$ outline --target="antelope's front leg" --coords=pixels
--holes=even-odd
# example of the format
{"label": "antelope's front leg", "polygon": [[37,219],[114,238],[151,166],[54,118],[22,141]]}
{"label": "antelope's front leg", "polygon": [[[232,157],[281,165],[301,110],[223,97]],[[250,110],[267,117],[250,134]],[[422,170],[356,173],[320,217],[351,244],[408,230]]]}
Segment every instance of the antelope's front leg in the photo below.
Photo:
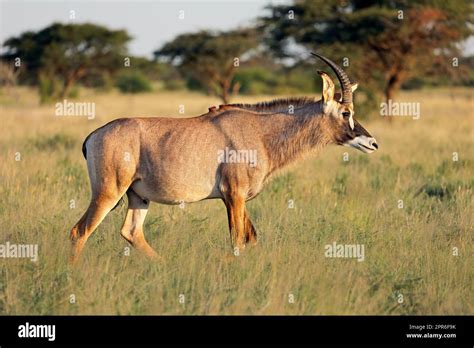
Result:
{"label": "antelope's front leg", "polygon": [[238,251],[243,249],[245,246],[245,198],[238,196],[228,196],[225,200],[227,211],[229,228],[232,247]]}
{"label": "antelope's front leg", "polygon": [[257,244],[257,234],[255,228],[252,223],[249,217],[248,211],[245,208],[244,225],[245,239],[245,243],[250,245],[253,246]]}

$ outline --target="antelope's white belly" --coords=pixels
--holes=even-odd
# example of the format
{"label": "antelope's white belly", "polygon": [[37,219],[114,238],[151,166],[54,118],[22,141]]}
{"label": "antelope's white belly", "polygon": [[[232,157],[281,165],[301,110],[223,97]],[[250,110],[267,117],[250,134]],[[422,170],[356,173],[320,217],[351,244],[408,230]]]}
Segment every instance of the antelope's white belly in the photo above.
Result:
{"label": "antelope's white belly", "polygon": [[145,179],[136,181],[131,187],[135,193],[139,195],[143,199],[164,204],[174,205],[172,204],[190,203],[213,198],[221,198],[221,193],[215,178],[206,180],[198,180],[190,181],[177,179],[173,180],[147,180]]}

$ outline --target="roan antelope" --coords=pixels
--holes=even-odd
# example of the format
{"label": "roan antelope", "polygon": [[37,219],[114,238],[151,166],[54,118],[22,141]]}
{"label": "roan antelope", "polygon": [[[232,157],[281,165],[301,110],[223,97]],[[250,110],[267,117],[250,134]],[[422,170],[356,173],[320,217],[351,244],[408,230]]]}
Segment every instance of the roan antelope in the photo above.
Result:
{"label": "roan antelope", "polygon": [[[332,61],[318,54],[312,54],[325,62],[336,74],[342,89],[342,94],[335,94],[335,84],[325,72],[318,71],[323,81],[322,99],[318,101],[308,98],[281,99],[257,104],[233,104],[210,108],[208,113],[192,118],[124,118],[115,120],[95,130],[85,139],[82,150],[87,162],[92,192],[91,202],[86,212],[72,229],[70,237],[72,242],[71,261],[76,261],[88,238],[104,218],[118,203],[126,193],[128,198],[128,209],[121,233],[126,240],[150,257],[156,256],[155,252],[145,240],[143,232],[143,223],[146,216],[150,201],[167,204],[191,203],[207,199],[221,199],[226,204],[232,247],[242,249],[247,244],[255,244],[257,235],[244,203],[257,196],[274,172],[299,158],[304,154],[319,150],[329,144],[350,146],[369,154],[378,148],[376,141],[354,118],[353,93],[357,85],[350,82],[345,72]],[[254,154],[254,161],[249,161],[249,151]]]}

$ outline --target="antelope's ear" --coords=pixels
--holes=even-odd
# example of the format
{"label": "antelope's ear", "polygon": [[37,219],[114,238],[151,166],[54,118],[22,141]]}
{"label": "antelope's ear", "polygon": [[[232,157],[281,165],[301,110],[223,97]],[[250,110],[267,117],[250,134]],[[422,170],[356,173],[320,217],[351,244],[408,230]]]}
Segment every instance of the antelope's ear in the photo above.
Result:
{"label": "antelope's ear", "polygon": [[355,83],[351,85],[351,91],[353,92],[357,89],[358,85],[358,83]]}
{"label": "antelope's ear", "polygon": [[324,103],[326,104],[332,101],[333,101],[335,92],[335,86],[332,80],[329,75],[322,71],[318,71],[318,73],[321,77],[323,81],[323,85],[322,98]]}

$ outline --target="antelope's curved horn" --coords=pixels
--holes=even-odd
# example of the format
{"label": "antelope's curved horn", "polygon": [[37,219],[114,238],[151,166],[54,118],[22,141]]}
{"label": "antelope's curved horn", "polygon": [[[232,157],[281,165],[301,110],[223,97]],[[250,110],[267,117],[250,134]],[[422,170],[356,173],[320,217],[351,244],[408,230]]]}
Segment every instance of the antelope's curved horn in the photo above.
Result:
{"label": "antelope's curved horn", "polygon": [[349,78],[345,72],[339,66],[329,59],[325,57],[315,53],[311,52],[311,56],[312,55],[319,58],[323,61],[330,66],[336,75],[341,85],[342,91],[342,104],[350,104],[353,102],[352,84]]}

